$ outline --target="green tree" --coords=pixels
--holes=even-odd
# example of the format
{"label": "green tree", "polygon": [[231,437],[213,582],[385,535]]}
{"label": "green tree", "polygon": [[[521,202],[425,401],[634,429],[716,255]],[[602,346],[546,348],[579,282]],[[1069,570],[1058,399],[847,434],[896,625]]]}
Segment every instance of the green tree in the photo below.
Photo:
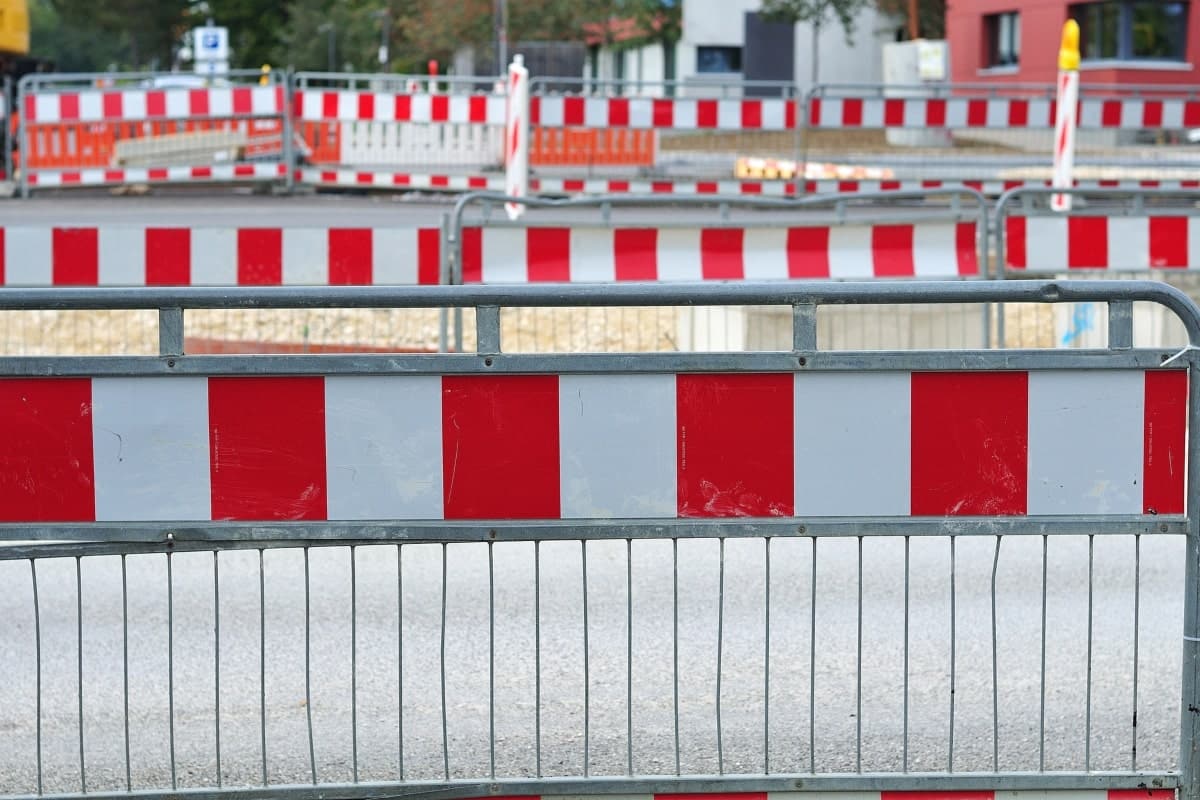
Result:
{"label": "green tree", "polygon": [[842,28],[847,44],[852,43],[856,16],[869,5],[870,0],[763,0],[761,14],[765,20],[774,22],[807,23],[811,26],[811,71],[812,83],[816,84],[819,79],[818,43],[821,28],[835,20]]}
{"label": "green tree", "polygon": [[49,4],[57,16],[64,30],[86,30],[93,38],[115,40],[117,59],[121,66],[136,69],[167,69],[171,66],[179,38],[188,26],[190,0],[49,0]]}
{"label": "green tree", "polygon": [[371,72],[379,70],[378,55],[385,4],[377,0],[294,0],[287,8],[287,23],[281,31],[273,63],[290,66],[301,70]]}
{"label": "green tree", "polygon": [[[917,7],[920,36],[929,39],[940,39],[945,37],[945,26],[946,0],[918,0]],[[909,0],[878,0],[878,7],[884,12],[895,15],[903,20],[907,30],[909,9],[910,4]]]}
{"label": "green tree", "polygon": [[120,65],[127,56],[124,44],[117,36],[97,36],[94,30],[68,21],[64,21],[50,0],[30,0],[29,9],[31,36],[31,55],[55,71],[66,72],[89,72],[104,71],[115,65]]}
{"label": "green tree", "polygon": [[193,15],[195,25],[203,24],[207,18],[212,18],[215,24],[229,28],[230,33],[231,65],[236,68],[255,69],[266,63],[272,63],[277,54],[281,31],[285,29],[288,19],[288,5],[275,0],[206,0],[202,7],[197,7]]}

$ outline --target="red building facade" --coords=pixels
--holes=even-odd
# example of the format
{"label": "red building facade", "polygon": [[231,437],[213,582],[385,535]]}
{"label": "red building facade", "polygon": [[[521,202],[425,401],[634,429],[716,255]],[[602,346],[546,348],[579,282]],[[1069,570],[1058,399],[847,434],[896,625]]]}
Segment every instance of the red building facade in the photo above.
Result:
{"label": "red building facade", "polygon": [[1059,43],[1064,21],[1074,17],[1081,27],[1081,82],[1085,84],[1168,85],[1200,89],[1200,0],[988,0],[947,0],[946,37],[950,44],[951,76],[954,82],[1001,82],[1046,83],[1055,81]]}

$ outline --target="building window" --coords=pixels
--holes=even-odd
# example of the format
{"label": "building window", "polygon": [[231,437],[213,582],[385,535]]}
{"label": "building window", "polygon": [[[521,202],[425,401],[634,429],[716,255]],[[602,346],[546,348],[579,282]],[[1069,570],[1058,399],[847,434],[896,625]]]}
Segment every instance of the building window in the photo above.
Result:
{"label": "building window", "polygon": [[986,67],[1000,67],[1015,66],[1019,63],[1020,43],[1020,14],[1016,11],[985,15],[983,19],[984,25]]}
{"label": "building window", "polygon": [[698,46],[697,51],[697,73],[740,73],[742,69],[742,48],[734,46]]}
{"label": "building window", "polygon": [[1081,26],[1081,57],[1090,60],[1139,60],[1182,61],[1186,59],[1186,39],[1188,3],[1175,0],[1104,0],[1100,2],[1080,3],[1070,6],[1070,14]]}

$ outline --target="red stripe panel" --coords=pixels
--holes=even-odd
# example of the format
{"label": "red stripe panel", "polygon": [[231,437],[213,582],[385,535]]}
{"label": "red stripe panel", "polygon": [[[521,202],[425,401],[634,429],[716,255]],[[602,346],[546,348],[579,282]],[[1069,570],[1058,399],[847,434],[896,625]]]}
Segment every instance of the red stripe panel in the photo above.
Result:
{"label": "red stripe panel", "polygon": [[736,228],[707,228],[701,230],[700,248],[702,278],[710,280],[733,279],[744,279],[743,251],[744,229]]}
{"label": "red stripe panel", "polygon": [[965,276],[976,276],[980,274],[976,245],[976,225],[972,222],[965,222],[956,224],[956,248],[958,267],[958,274]]}
{"label": "red stripe panel", "polygon": [[905,123],[905,100],[893,98],[884,100],[884,127],[902,127]]}
{"label": "red stripe panel", "polygon": [[98,230],[94,228],[53,228],[52,233],[52,284],[56,286],[78,285],[85,286],[95,286],[98,282]]}
{"label": "red stripe panel", "polygon": [[830,228],[823,226],[789,228],[787,236],[787,251],[789,278],[828,278],[830,274],[829,247]]}
{"label": "red stripe panel", "polygon": [[1028,412],[1027,372],[960,372],[956,373],[913,373],[911,380],[911,514],[918,516],[990,515],[1025,515],[1027,506]]}
{"label": "red stripe panel", "polygon": [[875,277],[907,277],[915,275],[915,269],[913,248],[914,226],[910,224],[872,226],[872,253]]}
{"label": "red stripe panel", "polygon": [[682,374],[677,376],[677,486],[680,517],[791,516],[794,512],[794,462],[793,457],[794,401],[794,379],[791,374]]}
{"label": "red stripe panel", "polygon": [[38,118],[36,111],[36,99],[33,93],[25,96],[25,114],[26,122],[31,123],[40,121]]}
{"label": "red stripe panel", "polygon": [[758,129],[762,127],[762,100],[743,100],[741,103],[741,127],[747,129]]}
{"label": "red stripe panel", "polygon": [[397,122],[407,122],[411,120],[411,95],[396,95],[393,120]]}
{"label": "red stripe panel", "polygon": [[449,102],[450,98],[446,95],[436,94],[431,96],[431,120],[435,122],[448,122],[450,117],[449,110],[450,105]]}
{"label": "red stripe panel", "polygon": [[[253,110],[252,95],[251,89],[244,87],[237,87],[232,90],[232,107],[234,115],[247,115],[251,114]],[[295,96],[298,105],[295,112],[296,117],[300,117],[303,109],[299,106],[303,93],[298,91]]]}
{"label": "red stripe panel", "polygon": [[529,228],[526,233],[527,263],[528,281],[533,282],[570,282],[570,228],[562,228]]}
{"label": "red stripe panel", "polygon": [[1175,800],[1176,793],[1174,789],[1140,789],[1126,790],[1110,789],[1106,792],[1108,800]]}
{"label": "red stripe panel", "polygon": [[473,123],[487,123],[487,101],[488,99],[486,95],[472,95],[469,99],[469,107],[468,109],[469,121]]}
{"label": "red stripe panel", "polygon": [[190,249],[191,230],[187,228],[147,228],[145,234],[146,285],[191,285],[190,267]]}
{"label": "red stripe panel", "polygon": [[862,125],[863,115],[863,100],[856,98],[847,98],[842,101],[842,127],[858,127]]}
{"label": "red stripe panel", "polygon": [[280,285],[282,281],[282,230],[278,228],[242,228],[237,231],[238,238],[237,243],[238,259],[237,272],[239,285]]}
{"label": "red stripe panel", "polygon": [[629,100],[626,98],[613,98],[608,100],[608,127],[629,127]]}
{"label": "red stripe panel", "polygon": [[331,228],[328,232],[329,278],[330,285],[370,285],[373,281],[373,232],[366,228]]}
{"label": "red stripe panel", "polygon": [[981,99],[973,99],[967,101],[967,125],[971,127],[984,127],[987,123],[987,100]]}
{"label": "red stripe panel", "polygon": [[325,443],[325,393],[323,377],[215,377],[208,380],[212,520],[322,520],[327,518],[327,500]]}
{"label": "red stripe panel", "polygon": [[1149,251],[1151,267],[1188,268],[1188,247],[1189,243],[1188,222],[1187,217],[1167,217],[1155,216],[1149,218]]}
{"label": "red stripe panel", "polygon": [[1149,514],[1182,514],[1185,510],[1185,479],[1188,379],[1186,370],[1148,371],[1145,375],[1145,421],[1143,483],[1143,512]]}
{"label": "red stripe panel", "polygon": [[540,99],[537,95],[530,98],[529,113],[531,126],[540,124]]}
{"label": "red stripe panel", "polygon": [[1028,125],[1029,107],[1029,100],[1017,99],[1008,100],[1008,125],[1014,127],[1025,127]]}
{"label": "red stripe panel", "polygon": [[191,116],[206,116],[209,112],[209,92],[204,89],[194,89],[189,91],[189,111]]}
{"label": "red stripe panel", "polygon": [[927,126],[934,127],[941,127],[945,125],[947,104],[945,99],[930,99],[925,101],[926,109],[925,122]]}
{"label": "red stripe panel", "polygon": [[653,127],[673,127],[673,123],[674,102],[670,100],[656,99],[652,101],[652,123]]}
{"label": "red stripe panel", "polygon": [[714,100],[696,100],[696,119],[698,128],[714,128],[718,127],[719,118],[718,107],[718,101]]}
{"label": "red stripe panel", "polygon": [[785,125],[788,130],[794,130],[797,126],[797,105],[803,101],[798,100],[789,100],[785,101]]}
{"label": "red stripe panel", "polygon": [[814,127],[821,125],[821,100],[818,98],[812,98],[809,102],[809,124]]}
{"label": "red stripe panel", "polygon": [[60,119],[64,121],[77,121],[80,115],[79,104],[79,96],[76,94],[63,94],[59,96],[59,109]]}
{"label": "red stripe panel", "polygon": [[91,421],[91,384],[88,378],[51,378],[19,379],[0,379],[0,475],[0,522],[82,522],[95,520],[92,426]]}
{"label": "red stripe panel", "polygon": [[462,239],[461,250],[462,262],[461,267],[463,283],[482,283],[482,229],[477,227],[469,227],[462,230]]}
{"label": "red stripe panel", "polygon": [[559,481],[558,377],[553,375],[519,376],[447,376],[442,378],[442,415],[444,516],[448,519],[554,519],[560,516]]}
{"label": "red stripe panel", "polygon": [[441,283],[440,248],[440,231],[435,228],[420,228],[418,232],[418,283],[422,285],[437,285]]}
{"label": "red stripe panel", "polygon": [[121,119],[124,117],[123,106],[123,93],[119,92],[107,92],[102,95],[102,109],[103,117],[107,120]]}
{"label": "red stripe panel", "polygon": [[563,99],[563,124],[579,126],[583,125],[585,120],[585,107],[584,98],[578,97],[568,97]]}
{"label": "red stripe panel", "polygon": [[374,119],[374,103],[375,99],[374,94],[367,92],[362,92],[357,94],[357,120],[369,121]]}
{"label": "red stripe panel", "polygon": [[148,91],[146,94],[146,102],[147,116],[152,117],[164,117],[166,113],[165,91]]}
{"label": "red stripe panel", "polygon": [[1024,269],[1028,266],[1026,242],[1026,221],[1024,216],[1010,216],[1005,219],[1005,268]]}
{"label": "red stripe panel", "polygon": [[1073,268],[1108,268],[1108,232],[1107,217],[1068,217],[1068,267]]}
{"label": "red stripe panel", "polygon": [[1104,127],[1120,127],[1122,114],[1122,101],[1118,100],[1109,100],[1102,103],[1101,124]]}
{"label": "red stripe panel", "polygon": [[615,229],[614,235],[615,280],[620,281],[652,281],[657,279],[657,229],[648,228],[644,229]]}
{"label": "red stripe panel", "polygon": [[1189,101],[1184,103],[1183,120],[1184,126],[1189,127],[1195,127],[1200,126],[1200,101]]}
{"label": "red stripe panel", "polygon": [[1162,127],[1163,113],[1163,102],[1160,100],[1145,100],[1143,107],[1143,116],[1142,127],[1157,128]]}

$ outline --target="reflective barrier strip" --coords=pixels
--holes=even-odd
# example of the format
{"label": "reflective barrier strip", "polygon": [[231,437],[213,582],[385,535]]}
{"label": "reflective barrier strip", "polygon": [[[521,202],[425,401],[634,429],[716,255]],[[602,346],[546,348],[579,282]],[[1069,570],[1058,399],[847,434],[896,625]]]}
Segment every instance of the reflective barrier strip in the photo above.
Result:
{"label": "reflective barrier strip", "polygon": [[860,225],[762,228],[590,228],[584,227],[464,228],[462,236],[462,279],[464,283],[666,281],[816,278],[950,277],[979,275],[975,222],[922,224]]}
{"label": "reflective barrier strip", "polygon": [[289,174],[286,163],[260,163],[215,164],[202,166],[179,166],[175,167],[59,170],[37,170],[28,172],[28,182],[30,186],[45,188],[70,186],[149,183],[187,181],[212,181],[216,182],[284,178]]}
{"label": "reflective barrier strip", "polygon": [[756,99],[626,98],[600,98],[540,95],[531,98],[531,124],[549,127],[628,128],[688,130],[693,129],[732,130],[794,130],[797,126],[797,100],[776,98]]}
{"label": "reflective barrier strip", "polygon": [[0,229],[0,285],[15,286],[99,285],[104,286],[175,285],[403,285],[440,283],[440,230],[436,228],[188,228],[120,226],[63,228],[10,226]]}
{"label": "reflective barrier strip", "polygon": [[160,119],[224,118],[242,116],[277,116],[286,112],[283,86],[260,87],[140,89],[124,90],[89,89],[80,91],[33,93],[26,95],[24,109],[27,123],[94,122],[132,121]]}
{"label": "reflective barrier strip", "polygon": [[[1046,98],[981,98],[961,97],[939,98],[815,97],[809,102],[809,125],[815,128],[933,128],[1054,129],[1056,102]],[[1085,99],[1079,103],[1079,127],[1089,129],[1177,129],[1200,126],[1200,100],[1123,98],[1117,99]]]}
{"label": "reflective barrier strip", "polygon": [[0,473],[0,522],[150,521],[155,520],[573,519],[710,518],[813,516],[977,516],[1183,513],[1187,374],[1180,370],[1027,371],[1023,372],[875,372],[263,377],[0,378],[0,432],[6,467]]}
{"label": "reflective barrier strip", "polygon": [[1118,269],[1123,271],[1145,269],[1190,269],[1200,267],[1200,217],[1184,216],[1103,217],[1099,216],[1009,216],[1004,219],[1005,269],[1036,270],[1040,272],[1065,272],[1072,269]]}
{"label": "reflective barrier strip", "polygon": [[506,96],[502,94],[475,94],[381,93],[346,90],[333,91],[311,90],[299,90],[294,93],[294,117],[306,121],[355,121],[441,123],[470,123],[492,125],[504,125]]}

